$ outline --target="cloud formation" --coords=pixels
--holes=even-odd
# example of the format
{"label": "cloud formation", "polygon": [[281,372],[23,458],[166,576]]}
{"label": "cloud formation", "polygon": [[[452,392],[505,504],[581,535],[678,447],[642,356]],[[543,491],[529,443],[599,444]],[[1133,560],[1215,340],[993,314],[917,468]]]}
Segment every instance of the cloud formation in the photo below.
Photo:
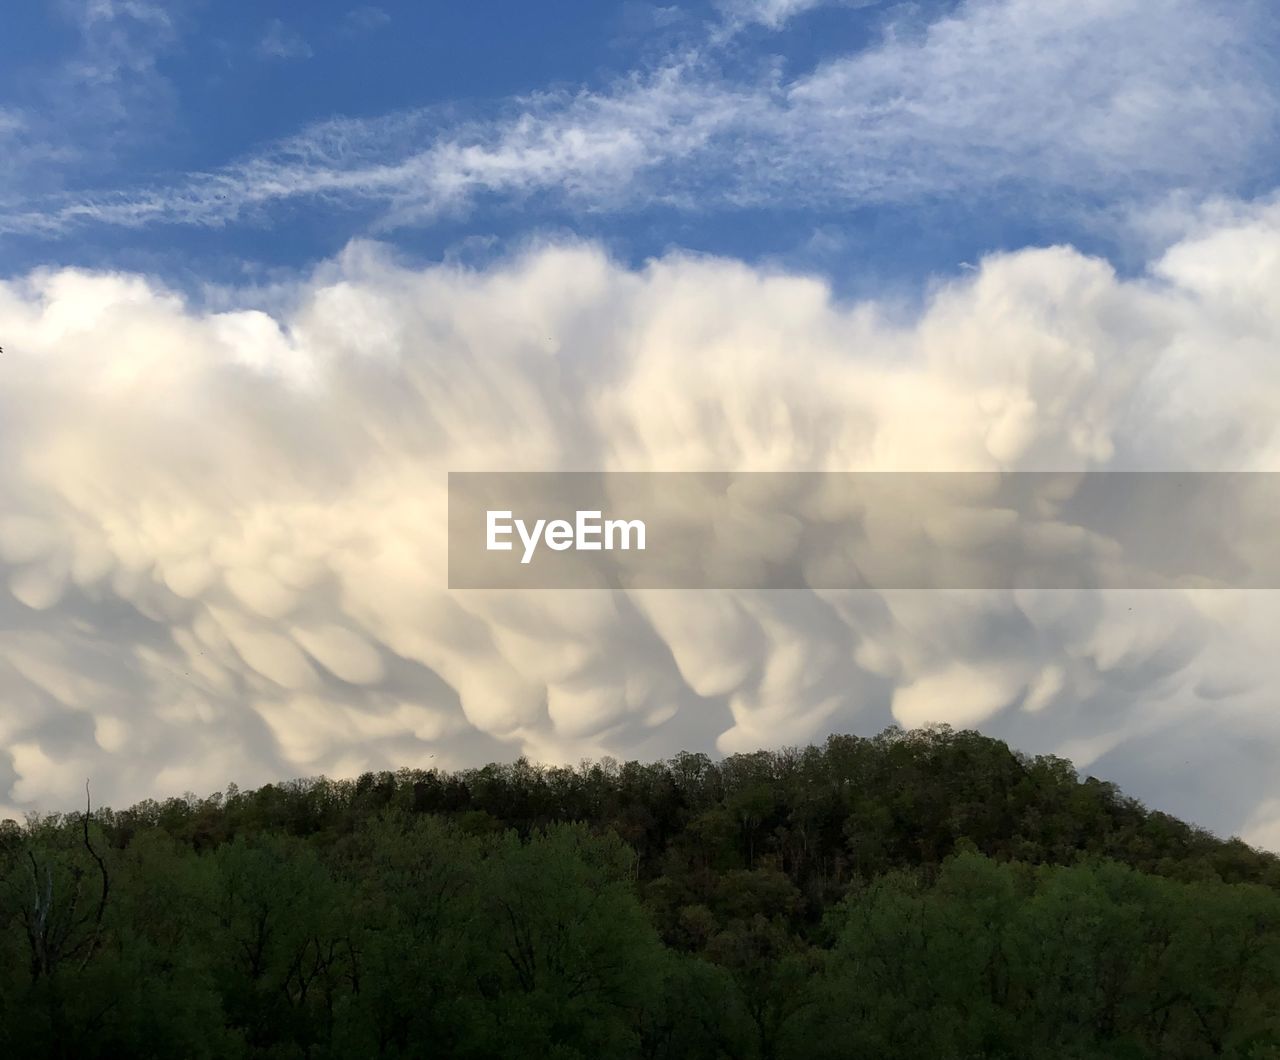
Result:
{"label": "cloud formation", "polygon": [[[518,98],[466,119],[437,107],[367,119],[336,119],[319,123],[252,157],[172,182],[26,201],[0,220],[0,232],[58,232],[85,223],[122,226],[217,225],[264,219],[266,207],[292,201],[377,211],[383,230],[427,223],[469,209],[480,199],[614,210],[651,206],[727,209],[765,205],[836,208],[1018,195],[1027,210],[1076,210],[1178,190],[1240,192],[1275,164],[1266,147],[1276,133],[1275,21],[1265,3],[1243,0],[1227,10],[1203,0],[967,0],[919,21],[898,13],[873,44],[791,75],[780,60],[740,68],[712,38],[649,69],[637,70],[598,90],[541,92]],[[726,17],[775,27],[811,4],[773,0],[734,5]]]}
{"label": "cloud formation", "polygon": [[870,6],[879,0],[798,0],[721,0],[715,5],[724,15],[729,26],[735,28],[745,25],[757,24],[776,31],[792,19],[808,11],[835,3],[845,6]]}
{"label": "cloud formation", "polygon": [[54,176],[93,159],[101,173],[113,169],[114,155],[120,148],[145,136],[172,107],[171,87],[158,68],[157,59],[178,42],[182,5],[163,5],[146,0],[66,0],[51,6],[71,33],[74,44],[57,63],[46,62],[27,71],[9,106],[0,108],[0,193],[8,209],[16,209],[30,195],[45,192],[60,182]]}
{"label": "cloud formation", "polygon": [[483,270],[400,267],[375,245],[358,244],[262,308],[202,309],[138,275],[43,270],[0,285],[0,444],[0,804],[10,811],[72,804],[88,775],[105,802],[297,775],[411,765],[458,765],[525,752],[542,759],[666,754],[684,746],[730,752],[808,740],[839,728],[873,732],[887,722],[980,725],[1032,750],[1061,751],[1192,819],[1280,847],[1272,638],[1279,604],[1274,593],[450,593],[446,588],[445,477],[447,470],[617,470],[1280,469],[1280,380],[1272,357],[1280,332],[1280,209],[1257,206],[1196,230],[1132,280],[1066,246],[999,255],[934,290],[915,316],[879,302],[837,303],[821,280],[675,254],[629,270],[590,245],[546,245]]}
{"label": "cloud formation", "polygon": [[260,58],[287,60],[311,58],[314,54],[313,49],[301,35],[287,26],[278,17],[268,21],[265,31],[254,50]]}

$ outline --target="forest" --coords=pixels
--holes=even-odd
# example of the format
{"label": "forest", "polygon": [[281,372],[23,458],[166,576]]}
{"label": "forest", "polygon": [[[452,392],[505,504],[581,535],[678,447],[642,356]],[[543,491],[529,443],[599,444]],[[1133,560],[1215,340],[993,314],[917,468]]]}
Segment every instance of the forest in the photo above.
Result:
{"label": "forest", "polygon": [[604,760],[567,769],[518,762],[451,773],[403,769],[342,780],[316,778],[111,809],[95,807],[0,825],[0,1055],[15,1057],[365,1057],[736,1058],[1280,1058],[1280,858],[1148,809],[1058,757],[1024,755],[976,732],[937,728],[830,737],[823,745],[722,758],[687,753],[653,764]]}

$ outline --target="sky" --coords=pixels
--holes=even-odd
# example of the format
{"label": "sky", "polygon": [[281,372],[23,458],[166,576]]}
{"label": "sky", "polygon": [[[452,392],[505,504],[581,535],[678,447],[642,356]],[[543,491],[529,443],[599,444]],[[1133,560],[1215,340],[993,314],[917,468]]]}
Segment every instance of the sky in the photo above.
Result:
{"label": "sky", "polygon": [[305,776],[514,759],[653,758],[683,749],[730,753],[931,722],[977,727],[1032,753],[1059,753],[1147,802],[1213,829],[1280,850],[1275,592],[466,592],[447,589],[445,487],[448,470],[1280,470],[1280,16],[1266,0],[716,0],[708,3],[398,4],[18,0],[0,20],[0,816],[76,805],[87,776],[106,804]]}

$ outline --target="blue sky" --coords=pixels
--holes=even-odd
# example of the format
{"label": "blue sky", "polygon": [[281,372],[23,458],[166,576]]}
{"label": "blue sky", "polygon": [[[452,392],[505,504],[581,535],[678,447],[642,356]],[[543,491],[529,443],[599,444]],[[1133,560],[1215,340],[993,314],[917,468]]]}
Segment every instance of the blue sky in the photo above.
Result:
{"label": "blue sky", "polygon": [[1066,5],[1029,3],[755,0],[669,5],[595,2],[360,5],[61,0],[9,4],[0,41],[0,196],[5,269],[67,263],[139,269],[185,285],[300,268],[336,253],[350,238],[371,235],[420,260],[481,260],[522,240],[567,232],[605,242],[620,259],[636,262],[675,247],[816,271],[853,294],[910,287],[990,251],[1064,241],[1109,255],[1122,270],[1141,264],[1148,247],[1132,247],[1135,221],[1177,197],[1253,196],[1275,184],[1276,23],[1263,2]]}

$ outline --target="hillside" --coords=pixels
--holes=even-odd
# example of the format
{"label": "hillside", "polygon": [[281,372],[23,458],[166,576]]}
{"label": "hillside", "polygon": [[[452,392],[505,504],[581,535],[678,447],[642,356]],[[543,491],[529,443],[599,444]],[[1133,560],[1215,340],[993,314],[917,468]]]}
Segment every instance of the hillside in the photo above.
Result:
{"label": "hillside", "polygon": [[655,764],[601,762],[567,770],[519,762],[450,774],[407,770],[345,781],[307,780],[79,815],[53,816],[0,830],[0,1049],[13,1056],[497,1057],[1280,1057],[1280,859],[1152,811],[1054,757],[1028,758],[979,733],[933,729],[829,738],[823,746],[712,759],[689,753]]}

